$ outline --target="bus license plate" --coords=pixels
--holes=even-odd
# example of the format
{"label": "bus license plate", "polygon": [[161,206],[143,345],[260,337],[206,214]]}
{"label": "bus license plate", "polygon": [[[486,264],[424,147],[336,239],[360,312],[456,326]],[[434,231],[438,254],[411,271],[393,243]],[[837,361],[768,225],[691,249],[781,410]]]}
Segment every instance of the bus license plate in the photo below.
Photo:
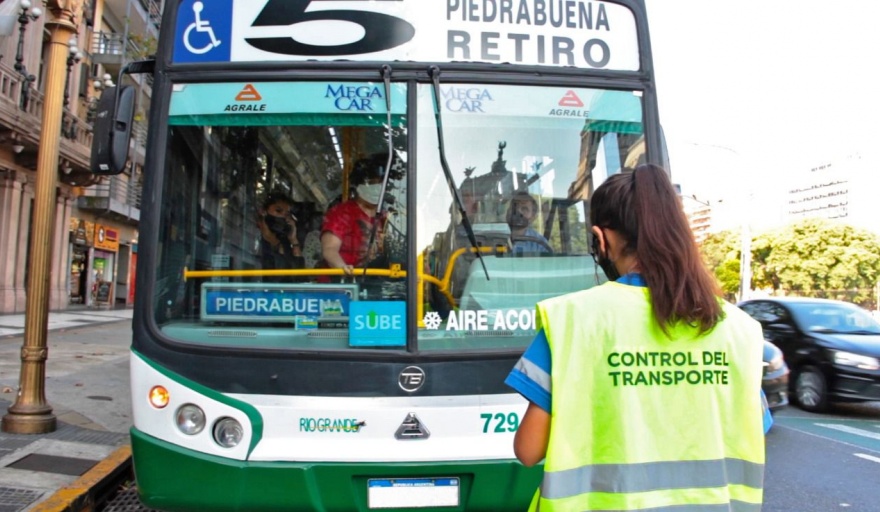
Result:
{"label": "bus license plate", "polygon": [[369,509],[382,508],[410,508],[433,507],[457,507],[460,503],[460,478],[404,478],[400,479],[368,479],[368,505]]}

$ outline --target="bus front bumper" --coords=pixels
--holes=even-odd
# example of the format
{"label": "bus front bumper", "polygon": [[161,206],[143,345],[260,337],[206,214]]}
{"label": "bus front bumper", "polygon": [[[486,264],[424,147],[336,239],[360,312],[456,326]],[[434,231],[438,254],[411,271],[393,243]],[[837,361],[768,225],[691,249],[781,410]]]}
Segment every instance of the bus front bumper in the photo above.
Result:
{"label": "bus front bumper", "polygon": [[514,460],[394,463],[251,462],[227,459],[190,450],[165,442],[132,428],[131,439],[134,469],[140,498],[146,506],[169,511],[272,511],[277,510],[328,511],[368,511],[368,481],[372,479],[441,478],[459,478],[459,506],[419,508],[426,511],[477,511],[526,510],[539,483],[543,472],[542,467],[526,468]]}

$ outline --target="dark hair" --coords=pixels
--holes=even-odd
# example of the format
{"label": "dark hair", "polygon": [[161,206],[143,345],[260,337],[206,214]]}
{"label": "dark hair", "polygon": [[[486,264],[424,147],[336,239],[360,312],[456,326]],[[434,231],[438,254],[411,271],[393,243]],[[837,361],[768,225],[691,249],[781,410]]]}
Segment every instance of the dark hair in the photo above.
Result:
{"label": "dark hair", "polygon": [[352,186],[357,186],[363,184],[369,179],[380,179],[384,177],[388,160],[388,153],[377,153],[364,158],[359,159],[355,162],[350,175],[350,182]]}
{"label": "dark hair", "polygon": [[514,193],[508,204],[507,215],[507,222],[510,223],[515,209],[515,203],[520,202],[529,202],[532,206],[533,213],[537,215],[539,209],[537,200],[530,194],[524,191],[519,191]]}
{"label": "dark hair", "polygon": [[281,202],[285,203],[290,206],[294,206],[295,204],[293,200],[287,195],[283,193],[279,192],[272,192],[267,195],[262,204],[262,208],[266,210],[271,206],[276,203]]}
{"label": "dark hair", "polygon": [[698,326],[700,333],[708,332],[724,317],[719,298],[721,294],[719,286],[704,264],[678,197],[665,171],[655,164],[639,165],[633,172],[613,175],[595,190],[590,203],[590,221],[593,226],[614,230],[625,240],[624,254],[635,254],[640,270],[650,291],[654,315],[661,329],[668,334],[667,327],[679,321]]}

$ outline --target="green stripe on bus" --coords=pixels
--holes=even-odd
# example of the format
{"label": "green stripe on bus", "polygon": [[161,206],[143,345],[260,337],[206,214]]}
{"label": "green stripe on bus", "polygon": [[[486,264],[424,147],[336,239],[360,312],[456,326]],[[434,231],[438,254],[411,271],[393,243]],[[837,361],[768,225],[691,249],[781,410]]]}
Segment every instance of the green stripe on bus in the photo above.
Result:
{"label": "green stripe on bus", "polygon": [[162,510],[196,510],[200,512],[256,510],[299,510],[334,512],[367,512],[368,483],[370,479],[425,478],[460,478],[461,505],[457,507],[430,507],[417,509],[426,512],[491,512],[525,510],[540,482],[542,466],[526,468],[514,459],[476,461],[472,460],[440,462],[324,462],[268,461],[241,461],[193,451],[150,436],[136,429],[131,429],[133,459],[139,496],[147,507]]}
{"label": "green stripe on bus", "polygon": [[247,416],[251,424],[252,430],[252,436],[247,455],[249,457],[259,441],[262,439],[263,431],[263,420],[261,415],[255,407],[245,402],[232,398],[171,371],[164,367],[147,358],[135,350],[131,350],[135,355],[156,371],[170,379],[196,392],[216,401],[239,410]]}

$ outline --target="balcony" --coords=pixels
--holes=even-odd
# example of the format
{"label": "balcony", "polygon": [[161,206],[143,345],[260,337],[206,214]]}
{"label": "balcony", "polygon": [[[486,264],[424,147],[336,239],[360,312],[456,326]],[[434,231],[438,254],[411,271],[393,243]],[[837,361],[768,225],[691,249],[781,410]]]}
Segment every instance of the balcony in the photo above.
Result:
{"label": "balcony", "polygon": [[159,30],[159,23],[161,16],[160,2],[153,0],[105,0],[105,9],[116,14],[120,18],[124,18],[128,21],[125,30],[119,30],[115,32],[94,32],[89,50],[92,55],[91,62],[103,65],[106,72],[116,77],[122,66],[129,62],[145,59],[155,53]]}
{"label": "balcony", "polygon": [[132,225],[137,225],[139,221],[142,187],[137,179],[125,174],[115,176],[105,177],[101,183],[84,189],[83,194],[77,198],[77,207],[82,210],[86,210]]}
{"label": "balcony", "polygon": [[152,36],[138,36],[130,35],[126,41],[124,34],[116,32],[94,32],[92,37],[90,50],[92,63],[101,64],[105,70],[115,78],[123,66],[129,62],[146,59],[154,54],[156,49],[156,39]]}
{"label": "balcony", "polygon": [[[37,153],[42,134],[43,94],[36,89],[19,73],[4,61],[0,61],[0,142],[9,143],[13,147],[16,165],[33,170],[36,169]],[[60,157],[68,171],[88,171],[92,139],[92,126],[65,109],[63,116]]]}

